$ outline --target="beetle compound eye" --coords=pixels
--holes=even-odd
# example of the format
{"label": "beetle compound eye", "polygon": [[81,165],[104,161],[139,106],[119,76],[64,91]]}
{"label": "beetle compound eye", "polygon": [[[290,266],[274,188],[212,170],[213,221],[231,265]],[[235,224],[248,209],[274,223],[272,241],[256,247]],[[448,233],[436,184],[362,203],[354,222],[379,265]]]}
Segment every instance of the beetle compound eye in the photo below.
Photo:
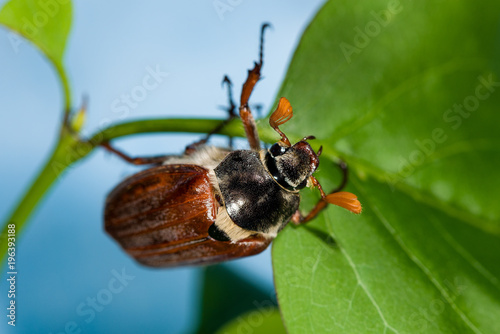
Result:
{"label": "beetle compound eye", "polygon": [[286,149],[285,147],[281,146],[277,143],[276,143],[274,144],[273,144],[269,150],[269,151],[272,155],[274,157],[284,154]]}

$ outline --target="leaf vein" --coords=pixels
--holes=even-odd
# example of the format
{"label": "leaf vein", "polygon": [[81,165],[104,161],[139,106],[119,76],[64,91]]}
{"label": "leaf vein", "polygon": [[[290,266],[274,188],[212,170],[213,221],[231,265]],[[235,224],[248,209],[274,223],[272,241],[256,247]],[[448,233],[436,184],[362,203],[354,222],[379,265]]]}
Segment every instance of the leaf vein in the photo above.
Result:
{"label": "leaf vein", "polygon": [[[474,333],[482,333],[471,321],[462,311],[455,303],[451,297],[444,288],[432,274],[432,273],[423,263],[418,257],[413,254],[403,240],[397,234],[393,226],[389,222],[383,215],[376,205],[369,201],[366,201],[372,208],[376,216],[398,244],[405,253],[417,266],[423,272],[445,299],[464,322]],[[361,192],[366,193],[363,187],[357,182],[354,179],[353,181],[358,189],[359,188]]]}
{"label": "leaf vein", "polygon": [[358,284],[363,290],[375,308],[381,319],[385,327],[384,334],[388,328],[392,331],[397,334],[400,333],[393,327],[388,323],[380,307],[366,286],[362,280],[360,275],[352,259],[344,248],[340,247],[342,253],[351,267],[356,277]]}
{"label": "leaf vein", "polygon": [[499,290],[500,290],[500,283],[498,279],[489,271],[473,256],[457,242],[453,236],[449,233],[444,228],[436,217],[427,215],[435,224],[435,227],[439,230],[446,242],[459,254],[481,275],[485,278]]}
{"label": "leaf vein", "polygon": [[425,82],[430,77],[438,75],[443,76],[451,74],[457,71],[461,71],[465,68],[477,68],[481,62],[476,59],[454,59],[450,61],[428,69],[402,82],[397,86],[385,94],[380,100],[376,101],[373,107],[365,114],[361,117],[357,118],[352,122],[343,126],[341,130],[328,139],[336,141],[352,133],[368,124],[377,117],[376,116],[384,112],[386,106],[387,106],[405,93],[418,86],[421,82]]}

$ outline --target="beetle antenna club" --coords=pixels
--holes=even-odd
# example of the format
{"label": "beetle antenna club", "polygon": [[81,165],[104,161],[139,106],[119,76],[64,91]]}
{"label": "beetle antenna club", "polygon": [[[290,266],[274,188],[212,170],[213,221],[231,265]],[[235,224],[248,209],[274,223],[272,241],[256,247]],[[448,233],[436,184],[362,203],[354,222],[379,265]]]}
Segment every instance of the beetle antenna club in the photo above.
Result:
{"label": "beetle antenna club", "polygon": [[354,194],[347,192],[338,192],[334,191],[330,194],[326,195],[319,182],[314,176],[311,176],[311,180],[313,185],[319,189],[322,198],[325,202],[339,206],[340,206],[352,212],[357,214],[361,213],[362,209],[361,205],[357,198]]}
{"label": "beetle antenna club", "polygon": [[[319,162],[318,158],[324,150],[322,145],[316,154],[305,141],[317,138],[313,136],[306,136],[299,142],[292,147],[292,148],[302,143],[302,147],[310,149],[307,153],[311,158],[311,171],[308,179],[312,186],[318,188],[321,195],[321,199],[311,211],[304,217],[298,212],[292,217],[295,223],[305,223],[317,216],[319,212],[325,208],[327,203],[337,205],[354,213],[361,213],[361,205],[355,195],[347,192],[339,192],[346,185],[347,179],[347,165],[342,161],[339,165],[343,173],[343,180],[339,187],[332,191],[330,194],[326,195],[318,180],[312,174],[316,169]],[[281,137],[281,142],[286,148],[291,146],[290,140],[287,137],[278,127],[287,122],[293,117],[293,110],[291,104],[286,98],[282,97],[279,101],[278,106],[269,119],[269,124]],[[277,148],[271,147],[271,154],[277,156],[273,151],[277,152]],[[286,149],[280,148],[280,152],[286,151]],[[318,161],[313,163],[313,160]]]}
{"label": "beetle antenna club", "polygon": [[289,101],[285,98],[281,96],[277,107],[270,117],[269,122],[270,126],[281,136],[281,140],[287,147],[291,146],[290,142],[286,135],[279,129],[279,126],[285,123],[292,118],[293,114],[293,110]]}

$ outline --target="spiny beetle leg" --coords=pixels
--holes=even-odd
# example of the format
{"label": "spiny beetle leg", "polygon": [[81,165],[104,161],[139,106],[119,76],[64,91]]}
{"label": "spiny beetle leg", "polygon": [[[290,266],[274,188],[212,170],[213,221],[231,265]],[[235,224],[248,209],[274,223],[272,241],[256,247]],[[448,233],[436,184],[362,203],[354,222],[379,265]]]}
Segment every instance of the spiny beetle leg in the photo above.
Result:
{"label": "spiny beetle leg", "polygon": [[115,148],[111,146],[109,142],[105,142],[99,145],[103,147],[106,149],[106,150],[118,156],[124,160],[132,164],[137,165],[141,165],[156,164],[160,165],[170,156],[162,155],[164,156],[144,157],[136,157],[134,158],[129,156]]}
{"label": "spiny beetle leg", "polygon": [[248,102],[251,94],[256,84],[260,78],[261,71],[263,64],[263,46],[265,29],[270,26],[268,23],[262,25],[261,32],[260,43],[259,62],[255,62],[253,69],[248,71],[248,76],[243,86],[240,101],[239,113],[244,126],[246,135],[250,146],[253,150],[260,150],[260,142],[255,120],[252,115]]}
{"label": "spiny beetle leg", "polygon": [[[292,222],[295,224],[303,224],[315,218],[321,211],[325,209],[328,203],[322,199],[320,199],[312,210],[305,216],[302,215],[299,210],[292,216]],[[330,194],[334,193],[339,192],[346,186],[348,178],[348,167],[344,161],[340,161],[337,165],[341,170],[342,174],[342,180],[339,186],[329,193]]]}
{"label": "spiny beetle leg", "polygon": [[198,141],[189,145],[185,148],[184,155],[190,155],[197,151],[201,146],[205,145],[209,137],[209,135],[206,135],[208,136],[204,139]]}
{"label": "spiny beetle leg", "polygon": [[[232,87],[232,83],[228,76],[226,75],[225,75],[221,85],[227,85],[228,107],[227,106],[226,110],[228,113],[228,118],[225,122],[220,125],[221,128],[227,124],[232,119],[237,117],[236,112],[235,114],[236,105],[233,98]],[[228,140],[228,145],[231,150],[233,149],[233,138],[232,136],[228,136],[229,142]]]}
{"label": "spiny beetle leg", "polygon": [[222,85],[226,84],[227,88],[228,101],[229,107],[228,105],[227,111],[229,115],[229,118],[232,118],[236,116],[235,112],[236,106],[233,98],[232,89],[232,83],[228,76],[226,75],[225,75],[222,82]]}
{"label": "spiny beetle leg", "polygon": [[[202,139],[194,143],[187,146],[184,152],[185,155],[189,155],[195,152],[201,146],[205,145],[208,141],[211,136],[221,131],[232,119],[236,117],[235,110],[236,107],[232,97],[232,89],[231,91],[232,84],[230,80],[226,74],[223,80],[222,85],[226,84],[228,88],[228,97],[229,105],[227,108],[223,108],[228,111],[228,118],[220,123],[213,129]],[[232,147],[232,137],[229,137],[229,146]]]}

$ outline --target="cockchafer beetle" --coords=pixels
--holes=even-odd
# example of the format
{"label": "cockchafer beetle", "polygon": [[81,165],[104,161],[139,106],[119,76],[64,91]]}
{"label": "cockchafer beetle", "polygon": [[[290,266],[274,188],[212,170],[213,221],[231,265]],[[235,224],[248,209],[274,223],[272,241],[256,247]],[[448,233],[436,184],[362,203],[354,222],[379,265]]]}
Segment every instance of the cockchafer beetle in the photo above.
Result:
{"label": "cockchafer beetle", "polygon": [[[106,149],[135,164],[154,164],[158,165],[131,176],[118,185],[107,197],[104,218],[106,231],[133,257],[142,264],[155,267],[210,264],[260,253],[264,250],[289,221],[300,224],[310,221],[329,203],[341,206],[355,213],[361,213],[361,205],[354,194],[339,191],[346,185],[347,167],[341,163],[344,179],[339,187],[327,195],[313,174],[319,165],[320,148],[316,154],[307,141],[315,137],[309,136],[292,145],[287,137],[278,127],[293,117],[292,107],[286,98],[281,98],[269,121],[271,127],[281,136],[281,140],[268,149],[261,149],[257,128],[248,103],[252,91],[260,76],[260,72],[263,65],[263,36],[267,23],[261,28],[260,53],[259,62],[250,70],[242,89],[239,112],[251,150],[228,150],[205,145],[209,136],[219,131],[227,121],[222,123],[204,139],[187,147],[183,155],[143,158],[131,158],[114,148],[108,143],[102,144]],[[322,198],[306,216],[302,215],[299,210],[300,196],[298,191],[307,185],[318,188]],[[228,86],[230,106],[228,120],[234,117],[235,104],[232,100],[230,80],[225,76],[224,81]]]}

